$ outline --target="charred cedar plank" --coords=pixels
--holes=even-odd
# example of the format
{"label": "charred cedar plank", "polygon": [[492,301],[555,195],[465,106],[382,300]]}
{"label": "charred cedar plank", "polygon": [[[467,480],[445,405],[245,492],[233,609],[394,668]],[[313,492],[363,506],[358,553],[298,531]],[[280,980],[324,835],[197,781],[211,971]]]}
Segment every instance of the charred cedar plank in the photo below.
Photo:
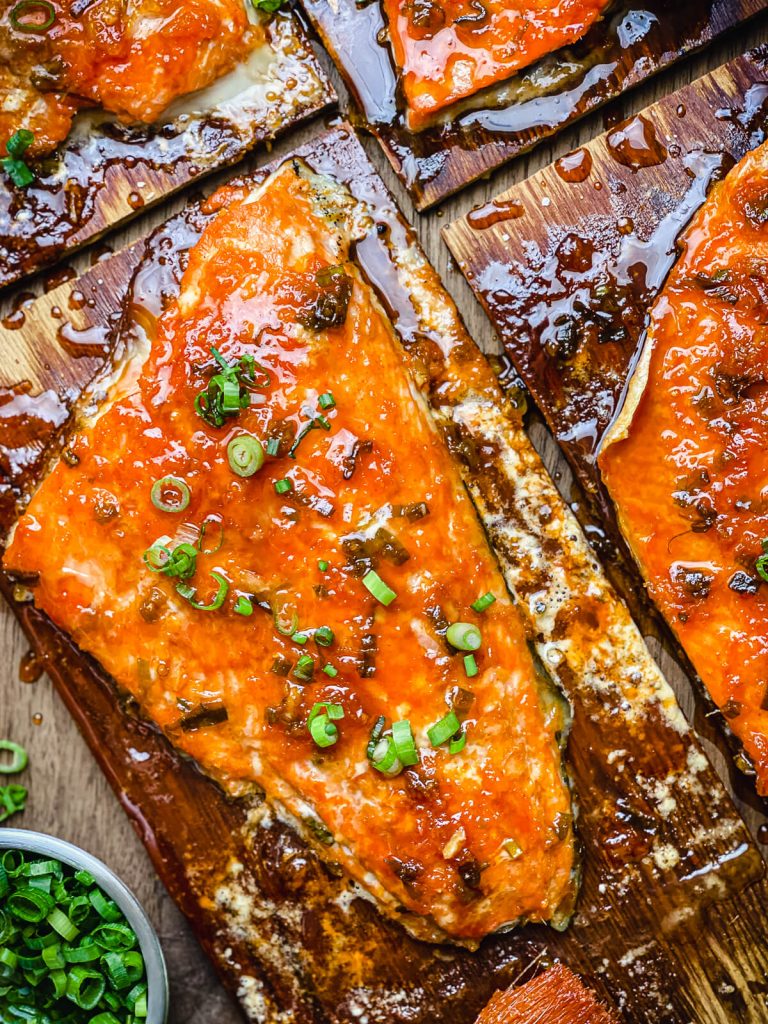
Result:
{"label": "charred cedar plank", "polygon": [[[335,102],[336,97],[296,17],[279,11],[270,22],[269,37],[276,59],[272,72],[274,80],[257,89],[251,81],[221,107],[200,114],[191,100],[188,118],[157,126],[128,126],[81,114],[68,140],[60,146],[54,157],[41,161],[35,182],[23,189],[14,188],[4,174],[0,179],[0,288],[36,271],[103,234],[206,173],[233,163],[258,144],[270,140]],[[184,98],[175,107],[184,108]]]}
{"label": "charred cedar plank", "polygon": [[572,971],[562,964],[555,964],[543,973],[521,985],[496,993],[477,1019],[476,1024],[619,1024],[618,1018],[597,1001],[593,994]]}
{"label": "charred cedar plank", "polygon": [[[48,650],[51,676],[145,844],[162,879],[190,921],[223,978],[253,1020],[278,1020],[278,1011],[300,1024],[390,1021],[398,1014],[417,1024],[442,1019],[471,1024],[494,990],[507,985],[535,960],[557,956],[591,979],[600,998],[624,1008],[626,1022],[760,1022],[768,956],[759,908],[766,898],[760,858],[719,780],[673,707],[621,704],[642,679],[629,670],[623,682],[600,693],[569,676],[577,712],[570,744],[571,769],[581,796],[580,833],[587,852],[580,914],[565,934],[537,926],[488,939],[477,954],[415,942],[366,901],[352,900],[346,881],[328,872],[304,843],[253,803],[233,802],[117,699],[111,682],[23,599],[23,591],[5,579],[1,585],[33,645]],[[447,367],[387,254],[406,251],[413,239],[350,131],[338,128],[298,152],[316,170],[336,176],[374,206],[379,227],[358,247],[357,260],[397,320],[398,333],[422,374],[419,385],[449,397],[439,416],[451,414],[450,373],[461,376],[462,365]],[[58,346],[60,318],[50,318],[53,305],[70,313],[78,328],[103,328],[119,306],[136,259],[130,250],[42,298],[18,331],[0,333],[0,342],[13,341],[30,400],[63,385],[69,400],[91,379],[97,359],[68,360]],[[498,519],[497,547],[503,562],[514,559],[514,531],[525,531],[514,491],[505,485],[497,448],[476,443],[470,422],[452,438],[458,457],[474,466],[465,478],[486,515]],[[205,220],[194,206],[162,228],[154,238],[163,255],[162,271],[151,261],[133,284],[138,297],[146,286],[154,295],[173,271],[164,240],[189,247]],[[518,420],[498,401],[484,409],[490,424],[506,421],[521,458],[520,473],[541,473]],[[22,483],[24,462],[13,449],[6,451],[5,471],[10,489]],[[484,365],[466,339],[458,351],[479,384]],[[551,484],[541,479],[551,498],[550,517],[563,515]],[[10,445],[23,422],[6,422],[5,442]],[[5,387],[17,383],[11,361],[3,365]],[[26,465],[27,479],[41,469],[32,450]],[[555,586],[560,572],[538,577],[543,588]],[[150,753],[144,762],[133,759],[131,748]],[[68,303],[72,292],[94,299],[84,302]],[[672,698],[657,677],[660,697]],[[583,626],[600,629],[599,617]],[[546,517],[546,501],[535,512]]]}
{"label": "charred cedar plank", "polygon": [[[575,471],[587,499],[584,515],[602,523],[593,535],[609,539],[602,551],[610,561],[609,570],[648,635],[660,636],[692,675],[688,662],[649,604],[616,526],[612,505],[599,480],[595,458],[601,439],[620,405],[626,382],[643,337],[648,311],[676,257],[676,237],[706,196],[709,186],[725,174],[748,149],[763,140],[768,112],[768,48],[760,47],[667,97],[448,226],[444,234],[451,251],[498,332],[507,353]],[[723,748],[723,734],[702,718],[698,727]]]}
{"label": "charred cedar plank", "polygon": [[663,0],[619,0],[579,43],[555,54],[498,87],[487,90],[469,107],[449,109],[445,120],[417,133],[407,129],[395,70],[387,44],[377,42],[386,29],[380,2],[361,4],[354,0],[301,0],[304,7],[358,103],[368,128],[377,136],[393,166],[420,211],[426,209],[519,154],[688,53],[768,7],[768,0],[680,0],[675,5]]}

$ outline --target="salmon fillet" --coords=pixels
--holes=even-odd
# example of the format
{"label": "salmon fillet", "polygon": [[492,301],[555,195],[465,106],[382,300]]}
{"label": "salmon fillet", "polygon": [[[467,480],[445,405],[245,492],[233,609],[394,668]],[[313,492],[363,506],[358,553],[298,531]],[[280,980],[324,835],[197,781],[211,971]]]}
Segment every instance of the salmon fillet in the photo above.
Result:
{"label": "salmon fillet", "polygon": [[615,503],[622,530],[647,581],[649,591],[673,628],[701,679],[755,766],[758,792],[768,795],[768,572],[762,559],[768,534],[768,230],[768,145],[748,154],[711,193],[685,234],[682,253],[653,309],[645,348],[629,387],[627,401],[598,458],[603,478]]}
{"label": "salmon fillet", "polygon": [[28,151],[33,156],[50,151],[68,135],[73,115],[84,106],[97,106],[127,121],[153,122],[176,98],[205,87],[238,64],[264,36],[258,24],[250,27],[243,0],[53,0],[23,0],[5,5],[0,16],[0,150],[13,133],[23,128],[33,131],[34,141]]}
{"label": "salmon fillet", "polygon": [[[172,741],[235,795],[256,784],[366,890],[420,936],[471,942],[522,919],[563,923],[572,908],[576,859],[569,789],[560,764],[564,714],[533,654],[457,467],[438,432],[384,311],[350,259],[350,243],[371,228],[364,209],[343,188],[294,161],[281,167],[257,191],[224,189],[212,202],[222,207],[191,251],[179,289],[140,350],[125,364],[98,414],[83,423],[17,523],[4,559],[6,569],[36,578],[35,603],[100,662]],[[215,425],[216,385],[244,356],[256,359],[232,410]],[[158,540],[167,552],[189,543],[195,565],[186,580],[150,568]],[[232,470],[230,442],[247,435],[262,442],[264,465],[248,477]],[[189,503],[178,514],[152,504],[152,491],[171,475]],[[462,622],[478,642],[463,647],[454,627]]]}
{"label": "salmon fillet", "polygon": [[420,127],[449,105],[490,85],[502,81],[546,55],[581,38],[599,18],[611,0],[539,0],[533,3],[515,0],[383,0],[396,63],[400,70],[411,126]]}

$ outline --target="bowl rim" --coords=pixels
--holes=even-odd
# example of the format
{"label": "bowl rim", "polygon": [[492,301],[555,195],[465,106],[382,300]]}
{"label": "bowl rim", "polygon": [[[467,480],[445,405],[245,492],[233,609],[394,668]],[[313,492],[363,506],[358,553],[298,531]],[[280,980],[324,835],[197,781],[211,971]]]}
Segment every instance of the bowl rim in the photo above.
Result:
{"label": "bowl rim", "polygon": [[156,931],[139,900],[114,871],[98,858],[72,843],[45,833],[19,828],[0,828],[0,850],[17,849],[36,854],[51,856],[73,867],[87,870],[107,895],[117,903],[137,936],[145,964],[148,988],[148,1013],[145,1024],[166,1024],[169,1004],[169,985],[165,958]]}

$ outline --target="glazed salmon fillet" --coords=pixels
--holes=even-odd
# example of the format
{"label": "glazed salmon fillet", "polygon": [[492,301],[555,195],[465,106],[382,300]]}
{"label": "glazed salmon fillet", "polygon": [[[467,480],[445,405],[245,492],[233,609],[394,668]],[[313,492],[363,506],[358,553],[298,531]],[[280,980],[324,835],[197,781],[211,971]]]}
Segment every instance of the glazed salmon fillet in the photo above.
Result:
{"label": "glazed salmon fillet", "polygon": [[383,0],[396,64],[400,70],[412,128],[423,126],[428,120],[451,104],[495,83],[502,81],[546,55],[581,38],[599,18],[612,0],[538,0],[532,3],[513,0]]}
{"label": "glazed salmon fillet", "polygon": [[0,148],[22,127],[34,133],[30,156],[51,151],[68,134],[74,114],[84,106],[97,106],[129,122],[152,122],[177,98],[205,87],[238,64],[264,36],[259,25],[250,26],[242,0],[50,0],[23,0],[5,5],[0,16]]}
{"label": "glazed salmon fillet", "polygon": [[747,155],[713,191],[685,233],[683,252],[653,310],[646,347],[630,386],[627,402],[599,457],[603,478],[617,507],[620,525],[643,572],[651,594],[677,634],[694,667],[756,768],[758,792],[768,795],[768,559],[763,560],[768,527],[768,152],[764,146]]}
{"label": "glazed salmon fillet", "polygon": [[569,789],[561,768],[562,709],[534,656],[460,475],[412,378],[390,322],[350,258],[350,241],[371,228],[346,190],[295,161],[282,166],[258,189],[224,190],[211,202],[221,207],[190,252],[178,295],[149,330],[150,340],[127,361],[98,414],[79,428],[18,522],[5,556],[6,569],[36,578],[35,603],[106,669],[174,743],[235,795],[256,784],[389,912],[400,914],[415,934],[472,943],[503,926],[527,919],[562,925],[572,907],[576,858]]}

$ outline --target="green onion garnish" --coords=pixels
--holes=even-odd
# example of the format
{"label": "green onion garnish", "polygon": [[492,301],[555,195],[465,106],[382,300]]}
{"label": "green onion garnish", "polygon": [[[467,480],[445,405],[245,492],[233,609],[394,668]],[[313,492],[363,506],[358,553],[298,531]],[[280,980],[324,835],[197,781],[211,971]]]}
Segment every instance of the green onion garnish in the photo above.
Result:
{"label": "green onion garnish", "polygon": [[477,599],[471,604],[471,608],[478,613],[482,613],[496,601],[495,596],[490,592],[488,592]]}
{"label": "green onion garnish", "polygon": [[468,678],[472,678],[478,674],[478,667],[474,654],[467,654],[463,660],[465,671]]}
{"label": "green onion garnish", "polygon": [[[0,786],[0,823],[25,809],[28,793],[27,789],[21,785],[11,784],[10,785]],[[0,871],[0,895],[2,895],[2,874]]]}
{"label": "green onion garnish", "polygon": [[239,595],[236,601],[233,609],[235,613],[245,617],[251,616],[253,613],[253,605],[250,599],[242,595]]}
{"label": "green onion garnish", "polygon": [[280,441],[278,438],[271,438],[267,440],[266,450],[266,454],[273,457],[279,455]]}
{"label": "green onion garnish", "polygon": [[398,759],[405,766],[410,766],[418,763],[419,759],[409,720],[401,720],[392,723],[392,737]]}
{"label": "green onion garnish", "polygon": [[755,567],[759,575],[763,581],[768,582],[768,538],[765,538],[760,542],[764,553],[758,557],[755,563]]}
{"label": "green onion garnish", "polygon": [[318,568],[321,572],[326,572],[329,567],[328,561],[324,560],[319,560],[317,564]]}
{"label": "green onion garnish", "polygon": [[293,487],[291,480],[288,478],[284,478],[274,482],[274,489],[278,495],[282,495],[291,491]]}
{"label": "green onion garnish", "polygon": [[338,670],[334,666],[330,664],[326,664],[322,670],[325,674],[331,678],[335,678],[338,674]]}
{"label": "green onion garnish", "polygon": [[328,747],[336,743],[339,735],[338,728],[334,723],[344,718],[344,711],[341,705],[322,702],[324,703],[315,703],[309,715],[307,725],[314,741],[320,747]]}
{"label": "green onion garnish", "polygon": [[453,755],[462,751],[466,745],[467,739],[467,735],[465,731],[462,731],[450,741],[449,748],[449,753]]}
{"label": "green onion garnish", "polygon": [[34,140],[34,134],[27,129],[20,129],[11,136],[6,144],[6,150],[8,155],[0,160],[0,164],[16,186],[24,189],[34,181],[35,176],[22,157]]}
{"label": "green onion garnish", "polygon": [[138,941],[118,905],[104,894],[88,872],[77,871],[62,862],[36,857],[11,848],[0,855],[0,1021],[48,1024],[84,1022],[91,1024],[137,1024],[147,1014],[147,986],[145,966]]}
{"label": "green onion garnish", "polygon": [[246,382],[253,387],[261,388],[270,386],[268,374],[260,367],[265,376],[265,382],[256,383],[256,364],[253,356],[247,355],[242,357],[234,364],[229,365],[216,348],[212,347],[211,352],[220,370],[212,377],[206,388],[199,392],[194,403],[196,412],[205,422],[215,427],[223,427],[226,417],[235,415],[250,405],[250,396],[246,388]]}
{"label": "green onion garnish", "polygon": [[455,712],[451,711],[427,730],[427,735],[433,747],[438,747],[457,734],[461,724]]}
{"label": "green onion garnish", "polygon": [[482,638],[480,631],[476,626],[470,623],[457,622],[450,625],[446,632],[446,639],[455,649],[465,651],[475,651],[481,646]]}
{"label": "green onion garnish", "polygon": [[198,549],[190,544],[184,542],[171,549],[168,545],[171,539],[164,537],[155,542],[145,552],[143,557],[146,565],[153,572],[184,580],[191,578],[196,570],[196,561],[198,554]]}
{"label": "green onion garnish", "polygon": [[397,595],[381,578],[374,570],[369,570],[362,579],[362,583],[369,591],[375,599],[385,606],[389,606],[395,599]]}
{"label": "green onion garnish", "polygon": [[44,33],[51,27],[56,19],[55,7],[47,0],[21,0],[12,9],[10,13],[11,26],[17,31],[28,33]]}
{"label": "green onion garnish", "polygon": [[311,681],[314,671],[314,659],[309,655],[302,655],[297,662],[293,672],[294,677],[303,682]]}
{"label": "green onion garnish", "polygon": [[251,477],[263,467],[265,455],[263,446],[260,441],[251,435],[245,434],[232,439],[227,446],[227,454],[230,467],[236,475],[243,477]]}
{"label": "green onion garnish", "polygon": [[206,604],[197,601],[196,596],[197,592],[195,588],[185,583],[180,583],[176,585],[176,590],[179,595],[190,603],[195,609],[203,611],[215,611],[222,607],[227,595],[229,588],[229,582],[219,573],[214,570],[211,574],[213,579],[217,584],[217,591],[214,597],[210,603]]}
{"label": "green onion garnish", "polygon": [[152,504],[161,511],[173,513],[183,512],[189,505],[191,496],[190,488],[182,478],[169,475],[156,480],[153,485],[150,493]]}
{"label": "green onion garnish", "polygon": [[327,626],[322,626],[315,630],[314,637],[317,644],[324,647],[329,647],[334,641],[334,632]]}
{"label": "green onion garnish", "polygon": [[377,741],[369,757],[374,768],[380,772],[391,777],[399,774],[403,766],[397,755],[395,744],[392,736],[384,736]]}
{"label": "green onion garnish", "polygon": [[309,638],[308,634],[303,633],[299,632],[294,632],[290,639],[295,643],[302,646],[307,643]]}
{"label": "green onion garnish", "polygon": [[318,399],[318,403],[321,409],[326,410],[335,407],[336,403],[333,395],[331,392],[327,392],[320,395]]}
{"label": "green onion garnish", "polygon": [[0,740],[0,751],[8,751],[11,755],[11,761],[0,761],[0,774],[15,774],[24,770],[28,763],[28,756],[24,747],[10,740]]}

